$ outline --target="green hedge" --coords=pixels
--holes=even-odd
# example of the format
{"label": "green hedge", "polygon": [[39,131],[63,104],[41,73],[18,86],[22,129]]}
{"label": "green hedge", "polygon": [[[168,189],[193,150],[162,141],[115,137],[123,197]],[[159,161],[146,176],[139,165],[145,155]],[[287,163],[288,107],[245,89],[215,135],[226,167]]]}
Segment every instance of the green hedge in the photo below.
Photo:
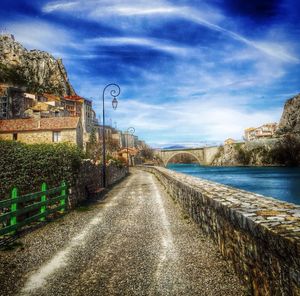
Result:
{"label": "green hedge", "polygon": [[42,183],[46,182],[49,187],[58,186],[63,179],[70,185],[73,184],[78,173],[83,155],[82,151],[73,145],[65,144],[36,144],[30,145],[12,141],[4,141],[0,140],[0,199],[4,199],[8,197],[13,186],[16,186],[22,195],[23,194],[39,191]]}

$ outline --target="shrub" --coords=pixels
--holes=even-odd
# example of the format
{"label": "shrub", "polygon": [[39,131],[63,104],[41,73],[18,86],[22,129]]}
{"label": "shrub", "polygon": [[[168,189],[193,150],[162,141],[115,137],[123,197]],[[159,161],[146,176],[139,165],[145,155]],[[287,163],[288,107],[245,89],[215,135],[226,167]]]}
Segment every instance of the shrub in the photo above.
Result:
{"label": "shrub", "polygon": [[237,162],[243,165],[249,165],[251,158],[251,153],[243,147],[240,145],[235,145],[235,149],[237,154],[236,153]]}
{"label": "shrub", "polygon": [[78,173],[83,155],[82,151],[73,145],[67,144],[36,144],[30,145],[12,141],[4,141],[0,140],[0,199],[4,199],[8,197],[13,186],[16,186],[22,194],[39,191],[42,183],[46,182],[49,187],[58,186],[63,179],[65,181],[70,185],[74,184],[76,178]]}
{"label": "shrub", "polygon": [[124,167],[124,162],[122,160],[118,159],[115,158],[109,155],[107,157],[108,165],[114,164],[115,165],[117,166],[115,167],[122,168]]}
{"label": "shrub", "polygon": [[272,158],[275,163],[283,164],[286,165],[291,166],[295,166],[300,165],[300,141],[299,136],[297,137],[296,135],[290,134],[286,134],[277,142],[275,146],[270,152]]}

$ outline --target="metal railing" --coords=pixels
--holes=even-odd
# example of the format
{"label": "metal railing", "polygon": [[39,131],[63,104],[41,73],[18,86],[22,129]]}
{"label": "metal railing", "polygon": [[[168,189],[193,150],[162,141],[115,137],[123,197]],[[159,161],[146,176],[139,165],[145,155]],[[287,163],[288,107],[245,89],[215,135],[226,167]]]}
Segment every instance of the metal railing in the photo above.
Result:
{"label": "metal railing", "polygon": [[41,187],[41,191],[21,196],[18,195],[18,191],[16,187],[13,188],[11,192],[11,197],[12,198],[0,201],[0,226],[0,236],[7,234],[14,234],[19,229],[24,226],[36,221],[45,221],[46,217],[49,215],[59,211],[62,213],[67,209],[67,200],[68,196],[66,183],[62,181],[61,186],[49,189],[47,189],[46,183],[43,183]]}

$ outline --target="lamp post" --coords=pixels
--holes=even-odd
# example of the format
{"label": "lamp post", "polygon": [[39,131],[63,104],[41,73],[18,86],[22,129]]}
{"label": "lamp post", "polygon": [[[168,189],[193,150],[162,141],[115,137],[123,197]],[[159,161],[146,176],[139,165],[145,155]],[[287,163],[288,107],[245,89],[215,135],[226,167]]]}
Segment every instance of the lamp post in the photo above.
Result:
{"label": "lamp post", "polygon": [[128,168],[130,164],[129,161],[129,153],[128,140],[128,136],[129,134],[132,135],[135,133],[135,129],[133,127],[129,127],[127,130],[127,164]]}
{"label": "lamp post", "polygon": [[112,103],[112,107],[115,111],[116,110],[118,103],[118,101],[116,97],[120,94],[120,86],[114,83],[110,84],[106,85],[104,89],[103,88],[102,103],[102,132],[103,156],[102,173],[103,187],[106,187],[106,157],[105,128],[105,94],[107,89],[111,87],[110,94],[113,98]]}

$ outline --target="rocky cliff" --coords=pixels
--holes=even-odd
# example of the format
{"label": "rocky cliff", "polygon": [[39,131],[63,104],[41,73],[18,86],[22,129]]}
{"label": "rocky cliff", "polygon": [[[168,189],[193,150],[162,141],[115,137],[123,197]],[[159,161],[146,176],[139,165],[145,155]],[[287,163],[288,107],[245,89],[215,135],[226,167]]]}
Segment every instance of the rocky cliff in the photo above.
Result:
{"label": "rocky cliff", "polygon": [[75,92],[68,79],[67,73],[61,59],[55,59],[53,56],[46,52],[37,50],[26,50],[20,43],[16,42],[12,35],[0,35],[0,83],[3,82],[26,87],[28,92],[33,92],[42,93],[46,92],[61,95],[74,95]]}
{"label": "rocky cliff", "polygon": [[230,145],[226,145],[219,148],[219,152],[211,165],[218,166],[231,166],[248,165],[252,166],[277,165],[300,165],[300,94],[299,94],[286,101],[279,125],[276,134],[274,138]]}
{"label": "rocky cliff", "polygon": [[286,101],[284,108],[284,109],[279,125],[278,130],[278,134],[283,135],[281,134],[290,133],[300,134],[300,93],[292,98]]}
{"label": "rocky cliff", "polygon": [[224,145],[219,148],[219,152],[216,156],[212,164],[214,166],[241,166],[245,165],[254,166],[266,166],[274,164],[273,160],[273,156],[272,152],[277,142],[277,139],[271,139],[267,140],[264,140],[252,142],[239,143],[235,143],[230,145]]}

